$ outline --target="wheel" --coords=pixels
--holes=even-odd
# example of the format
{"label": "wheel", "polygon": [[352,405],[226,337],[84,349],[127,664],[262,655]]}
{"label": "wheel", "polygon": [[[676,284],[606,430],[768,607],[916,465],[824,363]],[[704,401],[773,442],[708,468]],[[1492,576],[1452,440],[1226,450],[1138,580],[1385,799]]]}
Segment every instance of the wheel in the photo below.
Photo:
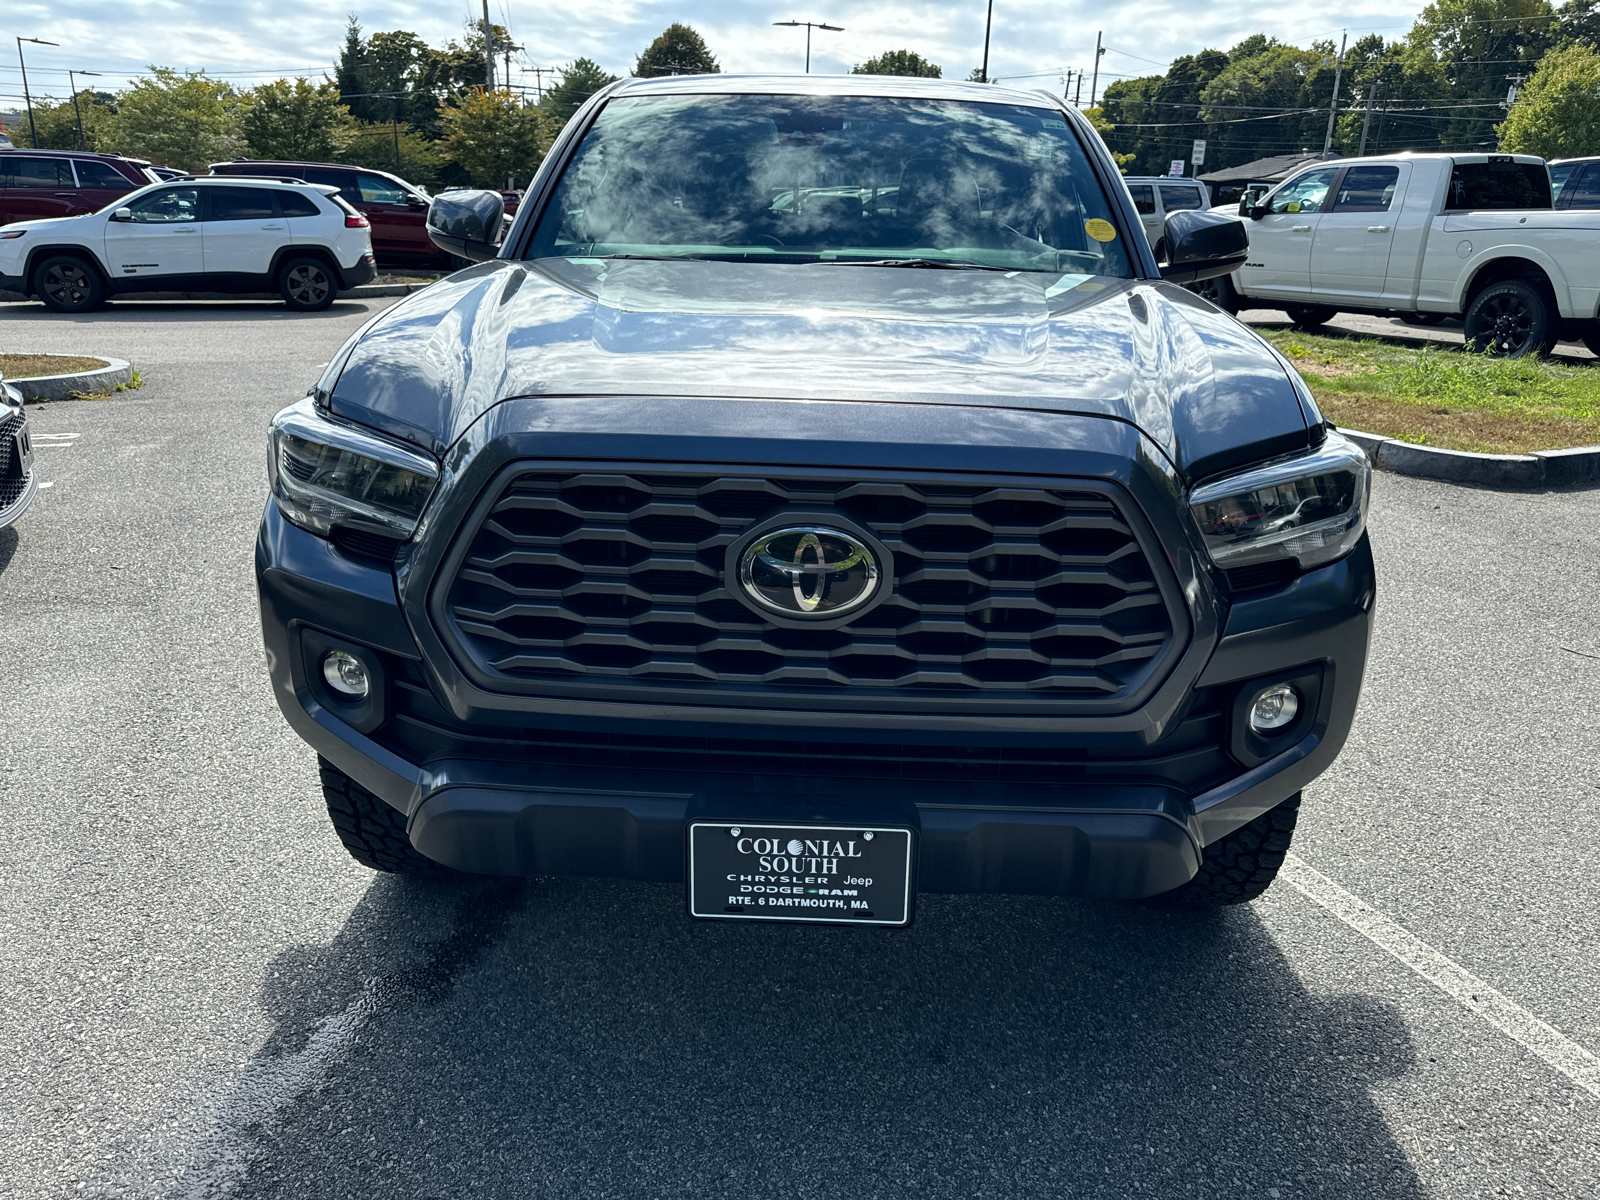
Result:
{"label": "wheel", "polygon": [[105,285],[97,271],[80,258],[70,255],[58,255],[47,258],[37,265],[33,278],[33,289],[47,307],[57,312],[70,313],[88,312],[100,307],[105,302],[106,290]]}
{"label": "wheel", "polygon": [[1406,324],[1416,326],[1435,326],[1441,324],[1445,319],[1447,314],[1434,312],[1408,311],[1397,314],[1400,320]]}
{"label": "wheel", "polygon": [[299,256],[281,264],[278,277],[278,289],[287,306],[292,310],[306,312],[323,311],[331,305],[337,294],[337,283],[330,268],[320,259]]}
{"label": "wheel", "polygon": [[1511,279],[1493,284],[1478,294],[1468,307],[1465,317],[1466,344],[1469,351],[1510,358],[1547,354],[1555,341],[1548,303],[1537,287],[1523,280]]}
{"label": "wheel", "polygon": [[1188,285],[1188,290],[1203,297],[1230,314],[1236,314],[1241,308],[1241,299],[1233,284],[1231,275],[1223,275]]}
{"label": "wheel", "polygon": [[343,845],[357,862],[371,869],[388,873],[415,875],[447,874],[450,870],[419,853],[411,844],[406,834],[406,817],[319,755],[319,772],[325,800],[331,821]]}
{"label": "wheel", "polygon": [[1260,896],[1273,881],[1288,851],[1296,824],[1301,795],[1297,793],[1271,810],[1204,849],[1200,870],[1188,884],[1154,899],[1163,903],[1195,907],[1228,905],[1248,902]]}
{"label": "wheel", "polygon": [[1332,307],[1308,305],[1291,305],[1284,309],[1293,325],[1300,328],[1309,329],[1323,325],[1337,315],[1338,310]]}

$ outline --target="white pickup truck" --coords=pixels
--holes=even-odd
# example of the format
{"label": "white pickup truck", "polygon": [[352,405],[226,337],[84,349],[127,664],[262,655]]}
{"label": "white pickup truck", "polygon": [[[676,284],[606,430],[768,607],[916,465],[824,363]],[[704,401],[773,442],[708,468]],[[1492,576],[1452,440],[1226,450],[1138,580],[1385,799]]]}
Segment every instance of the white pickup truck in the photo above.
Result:
{"label": "white pickup truck", "polygon": [[1250,252],[1246,265],[1206,294],[1230,310],[1254,306],[1281,308],[1303,327],[1322,324],[1341,311],[1391,314],[1416,323],[1431,323],[1449,315],[1463,315],[1468,344],[1507,356],[1545,353],[1560,338],[1580,338],[1600,355],[1600,211],[1554,210],[1546,162],[1531,156],[1490,154],[1404,154],[1332,161],[1312,165],[1240,211],[1249,228]]}

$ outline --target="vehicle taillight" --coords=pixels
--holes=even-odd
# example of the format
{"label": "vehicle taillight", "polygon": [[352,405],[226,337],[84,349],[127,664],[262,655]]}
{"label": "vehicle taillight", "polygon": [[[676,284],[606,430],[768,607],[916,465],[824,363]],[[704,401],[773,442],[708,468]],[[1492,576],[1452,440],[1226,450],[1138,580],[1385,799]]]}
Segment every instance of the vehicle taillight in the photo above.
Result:
{"label": "vehicle taillight", "polygon": [[347,214],[345,218],[345,227],[350,228],[369,228],[369,222],[365,215],[358,214]]}

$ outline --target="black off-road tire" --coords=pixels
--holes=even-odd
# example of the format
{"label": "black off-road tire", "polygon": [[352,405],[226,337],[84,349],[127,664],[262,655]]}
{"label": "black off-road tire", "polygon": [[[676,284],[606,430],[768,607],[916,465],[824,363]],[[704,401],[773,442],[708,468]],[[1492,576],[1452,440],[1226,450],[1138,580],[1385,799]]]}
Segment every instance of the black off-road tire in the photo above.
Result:
{"label": "black off-road tire", "polygon": [[1338,310],[1332,307],[1311,305],[1290,305],[1283,308],[1292,323],[1296,328],[1308,329],[1315,328],[1325,324],[1338,314]]}
{"label": "black off-road tire", "polygon": [[96,310],[104,304],[107,292],[105,283],[97,269],[78,255],[63,254],[46,257],[35,266],[31,286],[48,309],[64,313],[81,313]]}
{"label": "black off-road tire", "polygon": [[281,264],[278,273],[278,290],[286,305],[292,310],[300,312],[313,312],[326,310],[337,297],[338,286],[334,271],[322,259],[306,256],[289,259]]}
{"label": "black off-road tire", "polygon": [[1233,284],[1231,275],[1224,275],[1187,285],[1187,289],[1210,301],[1219,308],[1235,316],[1242,306],[1242,299]]}
{"label": "black off-road tire", "polygon": [[406,833],[406,817],[319,755],[318,762],[323,792],[331,821],[343,845],[357,862],[376,871],[409,875],[436,875],[449,873],[448,869],[419,853],[410,843]]}
{"label": "black off-road tire", "polygon": [[1199,872],[1188,884],[1155,898],[1160,903],[1191,907],[1212,907],[1250,902],[1260,896],[1274,880],[1287,854],[1296,825],[1301,795],[1296,793],[1273,809],[1205,848]]}
{"label": "black off-road tire", "polygon": [[1545,355],[1554,346],[1559,322],[1552,320],[1552,307],[1541,289],[1529,282],[1519,279],[1507,279],[1491,285],[1478,294],[1467,308],[1464,321],[1466,346],[1469,351],[1510,358]]}

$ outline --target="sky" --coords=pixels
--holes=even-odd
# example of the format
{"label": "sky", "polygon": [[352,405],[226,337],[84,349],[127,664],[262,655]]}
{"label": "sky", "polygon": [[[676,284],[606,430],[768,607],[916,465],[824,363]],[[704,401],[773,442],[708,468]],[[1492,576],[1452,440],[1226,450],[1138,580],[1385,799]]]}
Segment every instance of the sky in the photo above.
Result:
{"label": "sky", "polygon": [[[119,87],[152,64],[207,72],[244,87],[282,76],[318,79],[329,72],[343,38],[346,13],[354,13],[367,32],[407,28],[435,46],[461,36],[468,20],[481,15],[481,0],[420,4],[347,0],[343,5],[303,0],[210,0],[204,5],[176,0],[5,0],[0,25],[0,110],[18,108],[23,97],[15,37],[44,39],[60,46],[24,44],[29,86],[34,93],[67,97],[67,69],[102,72],[93,85]],[[809,0],[803,5],[745,0],[490,0],[491,20],[506,26],[524,50],[513,65],[513,82],[533,87],[539,80],[531,67],[553,67],[585,55],[615,74],[626,75],[639,51],[671,22],[682,21],[701,31],[725,72],[799,72],[804,66],[805,29],[773,28],[772,21],[798,19],[844,26],[844,32],[813,31],[811,70],[839,73],[888,49],[910,49],[943,66],[945,78],[963,79],[982,59],[985,1],[910,3],[893,0]],[[1224,48],[1261,31],[1298,46],[1377,32],[1390,39],[1402,37],[1423,4],[1406,0],[1334,0],[1313,6],[1135,0],[1109,5],[1089,0],[995,0],[989,73],[1002,81],[1060,92],[1066,68],[1092,70],[1097,30],[1109,49],[1101,61],[1100,81],[1162,72],[1172,57],[1209,47]]]}

